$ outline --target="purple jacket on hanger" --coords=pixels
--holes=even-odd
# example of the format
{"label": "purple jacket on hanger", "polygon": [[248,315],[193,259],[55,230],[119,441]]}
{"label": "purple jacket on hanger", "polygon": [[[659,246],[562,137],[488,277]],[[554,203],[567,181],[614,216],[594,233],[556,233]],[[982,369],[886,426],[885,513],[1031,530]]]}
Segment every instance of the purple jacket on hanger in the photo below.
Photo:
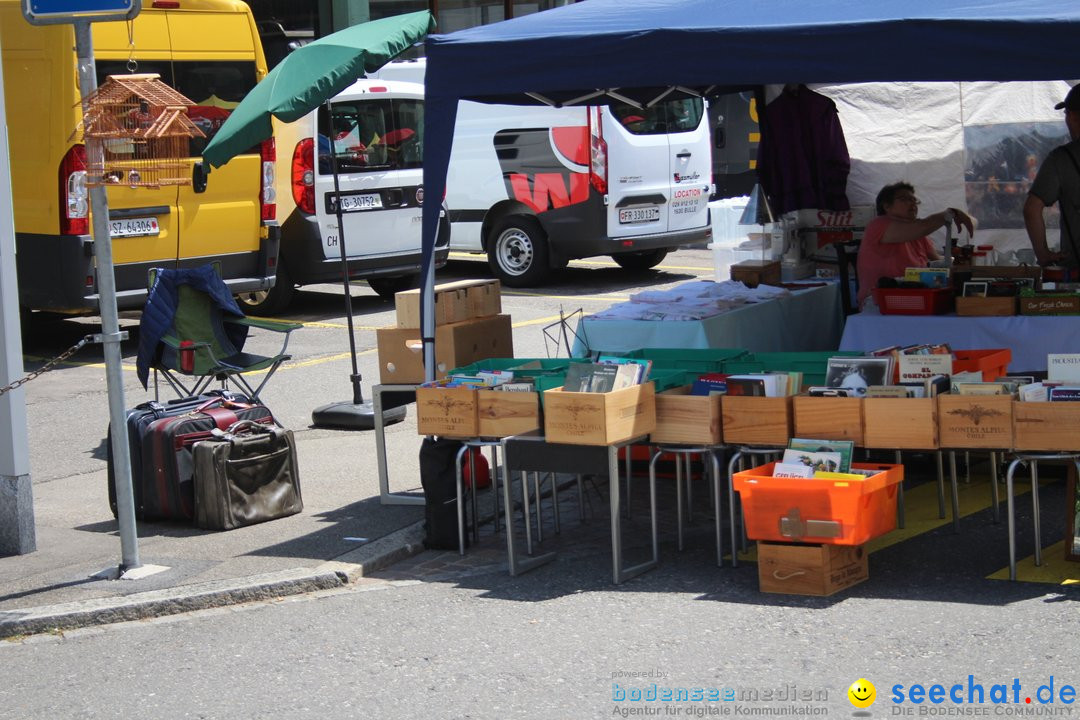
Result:
{"label": "purple jacket on hanger", "polygon": [[832,100],[802,85],[787,87],[777,98],[767,105],[761,116],[761,138],[758,148],[757,170],[760,182],[775,216],[795,209],[816,208],[835,210],[849,210],[850,206],[846,193],[847,178],[850,170],[850,158],[835,104]]}

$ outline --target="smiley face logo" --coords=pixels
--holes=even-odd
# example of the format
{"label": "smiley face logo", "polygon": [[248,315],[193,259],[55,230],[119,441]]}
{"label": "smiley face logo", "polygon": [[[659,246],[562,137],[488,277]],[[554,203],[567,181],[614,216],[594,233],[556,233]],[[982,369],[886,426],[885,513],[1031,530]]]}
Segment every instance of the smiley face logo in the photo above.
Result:
{"label": "smiley face logo", "polygon": [[876,689],[874,685],[864,678],[860,678],[849,687],[848,692],[848,698],[852,705],[857,708],[866,708],[873,704],[876,698]]}

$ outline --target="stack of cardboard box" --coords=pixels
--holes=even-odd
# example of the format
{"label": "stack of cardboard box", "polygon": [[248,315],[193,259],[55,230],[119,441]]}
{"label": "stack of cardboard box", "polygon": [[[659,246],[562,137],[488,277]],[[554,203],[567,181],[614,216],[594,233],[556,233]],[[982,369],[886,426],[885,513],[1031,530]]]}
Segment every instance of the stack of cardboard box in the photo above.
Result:
{"label": "stack of cardboard box", "polygon": [[[501,295],[499,282],[495,280],[467,280],[436,285],[434,309],[436,328],[435,334],[436,378],[444,378],[449,370],[480,360],[495,357],[514,357],[510,316],[501,314]],[[381,382],[403,384],[424,382],[423,352],[420,328],[421,289],[396,293],[397,325],[376,330]]]}

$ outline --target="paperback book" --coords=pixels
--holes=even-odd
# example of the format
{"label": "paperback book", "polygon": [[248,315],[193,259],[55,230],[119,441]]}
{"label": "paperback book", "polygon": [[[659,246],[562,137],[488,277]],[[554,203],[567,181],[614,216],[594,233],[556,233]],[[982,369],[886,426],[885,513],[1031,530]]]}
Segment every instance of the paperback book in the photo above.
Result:
{"label": "paperback book", "polygon": [[824,439],[790,438],[788,446],[789,450],[817,452],[834,452],[840,455],[838,471],[843,472],[848,472],[851,466],[854,448],[854,442],[849,440],[830,440]]}
{"label": "paperback book", "polygon": [[888,357],[867,357],[832,357],[827,360],[826,386],[849,388],[854,391],[854,397],[865,397],[867,388],[872,385],[887,385],[891,377],[891,365],[892,359]]}
{"label": "paperback book", "polygon": [[839,452],[816,452],[793,449],[786,449],[782,458],[782,464],[802,465],[809,468],[814,472],[823,471],[838,472],[841,466],[841,456]]}

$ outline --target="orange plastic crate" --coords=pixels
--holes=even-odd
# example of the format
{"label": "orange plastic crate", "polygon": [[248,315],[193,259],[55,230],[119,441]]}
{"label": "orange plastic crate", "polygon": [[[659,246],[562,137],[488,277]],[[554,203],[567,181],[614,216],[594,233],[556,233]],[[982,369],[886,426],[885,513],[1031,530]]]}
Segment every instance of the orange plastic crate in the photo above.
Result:
{"label": "orange plastic crate", "polygon": [[953,291],[949,288],[874,288],[873,293],[875,301],[882,314],[921,315],[943,314],[949,312],[953,305]]}
{"label": "orange plastic crate", "polygon": [[993,382],[996,378],[1008,375],[1008,366],[1011,361],[1011,349],[965,350],[954,351],[953,372],[982,372],[984,382]]}
{"label": "orange plastic crate", "polygon": [[898,490],[903,478],[903,465],[853,463],[853,468],[881,470],[876,474],[860,480],[846,480],[815,478],[772,478],[773,462],[733,475],[734,488],[740,493],[747,537],[756,540],[846,545],[859,545],[895,529]]}

